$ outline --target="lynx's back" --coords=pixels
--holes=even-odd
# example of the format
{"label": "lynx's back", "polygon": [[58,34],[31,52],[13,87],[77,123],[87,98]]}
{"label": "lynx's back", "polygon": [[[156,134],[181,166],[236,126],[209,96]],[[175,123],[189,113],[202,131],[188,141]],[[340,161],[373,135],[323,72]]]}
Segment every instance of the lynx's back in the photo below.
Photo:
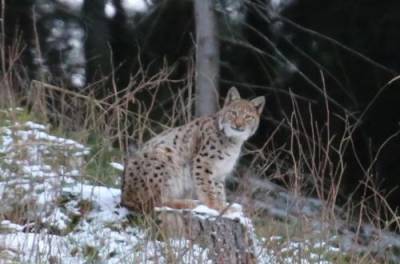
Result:
{"label": "lynx's back", "polygon": [[224,107],[214,115],[198,118],[185,125],[168,130],[148,141],[140,151],[126,161],[123,177],[122,196],[122,205],[137,211],[146,212],[150,211],[156,206],[167,206],[175,208],[191,208],[196,206],[199,202],[218,210],[222,210],[226,205],[224,182],[227,175],[232,172],[240,154],[241,146],[256,131],[264,104],[264,97],[259,97],[252,100],[241,99],[235,87],[231,88],[225,101]]}

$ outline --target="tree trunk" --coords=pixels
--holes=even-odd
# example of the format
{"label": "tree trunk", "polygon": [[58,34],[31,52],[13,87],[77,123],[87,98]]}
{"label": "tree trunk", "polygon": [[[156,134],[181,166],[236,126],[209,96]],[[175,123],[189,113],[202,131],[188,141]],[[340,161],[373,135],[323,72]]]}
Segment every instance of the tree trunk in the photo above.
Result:
{"label": "tree trunk", "polygon": [[216,112],[218,107],[218,89],[219,67],[219,45],[217,37],[217,32],[216,15],[213,6],[214,0],[194,0],[194,7],[196,30],[196,61],[195,86],[196,84],[195,112],[196,116],[207,115]]}
{"label": "tree trunk", "polygon": [[249,221],[245,224],[238,218],[230,218],[223,216],[216,216],[199,214],[189,210],[159,210],[157,217],[158,221],[157,230],[162,232],[165,237],[175,237],[184,238],[207,249],[208,249],[208,258],[215,263],[243,264],[256,263],[254,248],[254,233],[251,221],[247,218],[240,218]]}

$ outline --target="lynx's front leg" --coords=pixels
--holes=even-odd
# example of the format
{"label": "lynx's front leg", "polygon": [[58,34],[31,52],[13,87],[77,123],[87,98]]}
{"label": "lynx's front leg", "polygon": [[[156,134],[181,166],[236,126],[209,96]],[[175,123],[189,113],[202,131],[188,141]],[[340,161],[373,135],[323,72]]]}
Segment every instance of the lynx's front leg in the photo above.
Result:
{"label": "lynx's front leg", "polygon": [[209,207],[217,210],[221,211],[225,208],[226,204],[226,199],[224,183],[224,178],[220,179],[207,161],[202,161],[201,157],[197,157],[194,161],[192,173],[194,178],[196,193],[200,201]]}

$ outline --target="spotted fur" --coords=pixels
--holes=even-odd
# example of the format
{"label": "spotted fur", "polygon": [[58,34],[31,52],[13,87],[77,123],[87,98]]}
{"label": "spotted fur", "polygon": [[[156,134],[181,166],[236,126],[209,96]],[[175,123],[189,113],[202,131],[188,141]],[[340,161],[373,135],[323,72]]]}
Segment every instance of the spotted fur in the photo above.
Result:
{"label": "spotted fur", "polygon": [[126,160],[123,176],[122,195],[122,205],[140,212],[149,212],[156,206],[168,206],[174,208],[194,208],[200,202],[210,207],[222,211],[226,205],[226,201],[224,184],[226,176],[231,173],[238,159],[243,143],[254,134],[259,124],[260,117],[265,101],[264,97],[258,97],[252,100],[241,99],[237,89],[232,87],[229,91],[222,109],[214,115],[198,118],[183,126],[173,128],[149,140],[142,149]]}

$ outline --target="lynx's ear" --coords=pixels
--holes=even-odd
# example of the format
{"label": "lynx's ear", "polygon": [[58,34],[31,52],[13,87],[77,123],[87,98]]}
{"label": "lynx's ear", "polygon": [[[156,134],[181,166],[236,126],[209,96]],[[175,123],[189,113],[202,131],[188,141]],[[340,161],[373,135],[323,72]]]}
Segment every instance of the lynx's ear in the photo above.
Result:
{"label": "lynx's ear", "polygon": [[240,95],[236,87],[235,88],[234,86],[230,88],[226,96],[225,100],[224,105],[226,105],[232,102],[233,101],[240,99]]}
{"label": "lynx's ear", "polygon": [[260,116],[262,112],[265,104],[265,97],[263,96],[259,96],[261,97],[256,97],[255,99],[251,100],[251,102],[255,107],[257,111],[257,112]]}

